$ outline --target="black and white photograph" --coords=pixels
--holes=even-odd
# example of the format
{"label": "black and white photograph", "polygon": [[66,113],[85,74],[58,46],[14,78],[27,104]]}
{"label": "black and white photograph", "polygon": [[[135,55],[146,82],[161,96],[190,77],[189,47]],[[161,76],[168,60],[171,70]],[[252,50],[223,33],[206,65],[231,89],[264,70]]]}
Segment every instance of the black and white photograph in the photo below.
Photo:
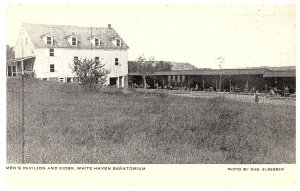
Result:
{"label": "black and white photograph", "polygon": [[[82,7],[82,13],[77,14],[78,6],[56,6],[12,5],[7,8],[7,19],[12,21],[7,23],[9,32],[6,48],[7,104],[7,163],[67,164],[136,164],[258,164],[295,163],[296,98],[295,33],[295,7],[291,5],[259,5],[161,6],[110,6]],[[30,15],[26,17],[27,12],[35,12],[39,15]],[[57,10],[54,19],[51,14],[53,9]],[[57,21],[60,13],[66,17]],[[186,14],[176,15],[179,10]],[[119,14],[109,12],[114,9]]]}
{"label": "black and white photograph", "polygon": [[110,4],[85,5],[71,4],[61,5],[9,4],[6,9],[6,164],[296,164],[296,6],[292,4]]}

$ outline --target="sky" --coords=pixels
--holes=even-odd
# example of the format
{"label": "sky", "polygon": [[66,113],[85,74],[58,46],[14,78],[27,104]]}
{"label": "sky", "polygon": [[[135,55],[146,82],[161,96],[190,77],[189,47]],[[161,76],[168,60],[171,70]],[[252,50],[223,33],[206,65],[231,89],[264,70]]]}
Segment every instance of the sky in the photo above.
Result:
{"label": "sky", "polygon": [[160,60],[190,63],[200,68],[219,68],[217,58],[222,56],[225,60],[221,68],[233,68],[267,66],[296,66],[296,9],[294,5],[271,4],[259,5],[227,4],[220,5],[180,4],[144,4],[136,5],[132,4],[116,5],[97,5],[9,5],[6,9],[6,43],[14,47],[22,23],[28,23],[83,26],[96,27],[106,27],[109,23],[114,28],[130,47],[128,51],[129,60],[134,60],[141,55],[148,57],[154,56],[156,60]]}

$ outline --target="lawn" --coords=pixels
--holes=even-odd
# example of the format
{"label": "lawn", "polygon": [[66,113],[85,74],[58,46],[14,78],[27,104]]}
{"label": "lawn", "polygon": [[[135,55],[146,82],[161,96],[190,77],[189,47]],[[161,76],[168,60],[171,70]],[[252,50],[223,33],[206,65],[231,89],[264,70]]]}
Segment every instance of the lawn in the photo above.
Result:
{"label": "lawn", "polygon": [[[296,159],[296,113],[296,106],[290,105],[257,104],[232,100],[219,96],[209,98],[173,96],[161,93],[152,93],[145,95],[143,93],[130,90],[126,92],[116,89],[107,88],[92,92],[85,90],[76,84],[56,83],[25,79],[24,114],[25,143],[24,158],[24,163],[94,163],[123,164],[127,163],[184,164],[192,163],[196,164],[269,163],[295,163]],[[7,84],[7,163],[21,163],[22,143],[21,79],[8,79]]]}

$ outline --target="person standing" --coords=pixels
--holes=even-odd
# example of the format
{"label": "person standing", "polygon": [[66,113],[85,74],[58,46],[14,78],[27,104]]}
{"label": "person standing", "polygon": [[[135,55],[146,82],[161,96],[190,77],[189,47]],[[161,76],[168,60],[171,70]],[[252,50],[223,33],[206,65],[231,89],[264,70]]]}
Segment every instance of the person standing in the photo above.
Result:
{"label": "person standing", "polygon": [[196,83],[195,88],[194,90],[197,91],[198,89],[198,83],[197,85]]}
{"label": "person standing", "polygon": [[259,101],[259,95],[258,90],[256,90],[254,96],[255,103],[258,103]]}
{"label": "person standing", "polygon": [[284,97],[288,96],[289,94],[289,90],[288,86],[286,86],[284,92]]}

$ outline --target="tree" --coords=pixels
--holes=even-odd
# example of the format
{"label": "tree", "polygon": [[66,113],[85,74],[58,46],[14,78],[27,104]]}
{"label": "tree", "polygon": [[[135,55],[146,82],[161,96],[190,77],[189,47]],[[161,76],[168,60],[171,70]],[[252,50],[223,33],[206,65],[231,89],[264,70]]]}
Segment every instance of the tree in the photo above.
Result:
{"label": "tree", "polygon": [[155,71],[171,71],[173,66],[170,62],[158,61],[160,62],[156,63],[154,67]]}
{"label": "tree", "polygon": [[154,60],[154,58],[152,57],[147,60],[145,56],[139,56],[136,61],[138,65],[138,69],[139,67],[138,73],[140,73],[143,79],[144,84],[145,94],[147,94],[147,78],[150,74],[154,72],[155,70],[153,66]]}
{"label": "tree", "polygon": [[110,71],[104,68],[105,64],[102,64],[102,60],[85,59],[81,60],[82,59],[75,59],[74,62],[73,66],[72,71],[77,77],[79,81],[79,83],[86,87],[93,88],[97,85],[103,85],[106,81],[107,76],[110,72]]}
{"label": "tree", "polygon": [[[160,71],[171,71],[173,66],[171,63],[171,62],[164,61],[160,61],[155,63],[153,59],[154,70],[155,72]],[[134,72],[138,73],[139,71],[139,66],[140,64],[135,61],[128,61],[128,72],[131,73],[136,73]]]}
{"label": "tree", "polygon": [[128,72],[130,73],[132,73],[136,72],[137,74],[138,70],[138,63],[135,61],[128,61]]}
{"label": "tree", "polygon": [[[221,57],[218,57],[217,59],[218,67],[219,65],[221,71],[222,67],[222,66],[225,62],[225,58]],[[221,93],[222,89],[222,76],[220,72],[219,86],[219,90]]]}
{"label": "tree", "polygon": [[12,46],[11,48],[9,45],[6,45],[6,59],[9,60],[16,58],[15,57],[15,52]]}

